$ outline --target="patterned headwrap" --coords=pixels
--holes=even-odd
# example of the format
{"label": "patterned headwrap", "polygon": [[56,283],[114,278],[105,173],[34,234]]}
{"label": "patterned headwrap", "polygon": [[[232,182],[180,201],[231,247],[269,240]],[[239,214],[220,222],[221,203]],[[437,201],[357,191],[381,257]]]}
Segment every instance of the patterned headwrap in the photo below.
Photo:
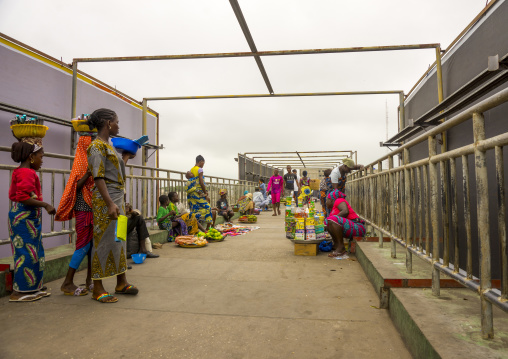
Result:
{"label": "patterned headwrap", "polygon": [[223,189],[219,190],[219,196],[223,196],[223,195],[227,194],[227,190],[226,189]]}
{"label": "patterned headwrap", "polygon": [[32,153],[34,153],[38,151],[42,148],[43,148],[42,139],[41,137],[25,137],[21,139],[21,142],[24,142],[29,144],[34,145],[34,149]]}
{"label": "patterned headwrap", "polygon": [[336,200],[340,198],[346,199],[346,194],[338,190],[334,190],[328,194],[328,199]]}

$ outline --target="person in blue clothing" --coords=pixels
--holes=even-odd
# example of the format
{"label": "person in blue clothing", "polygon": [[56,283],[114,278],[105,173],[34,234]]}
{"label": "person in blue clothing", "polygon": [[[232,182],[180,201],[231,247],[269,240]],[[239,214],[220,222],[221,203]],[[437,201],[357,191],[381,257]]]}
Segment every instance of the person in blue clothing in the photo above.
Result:
{"label": "person in blue clothing", "polygon": [[266,186],[264,179],[259,178],[259,187],[260,191],[263,195],[264,199],[267,199]]}

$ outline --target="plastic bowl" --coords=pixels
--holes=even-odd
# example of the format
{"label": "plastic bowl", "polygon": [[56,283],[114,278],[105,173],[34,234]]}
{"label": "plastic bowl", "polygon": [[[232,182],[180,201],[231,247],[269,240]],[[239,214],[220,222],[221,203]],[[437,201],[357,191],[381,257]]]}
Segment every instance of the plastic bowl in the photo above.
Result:
{"label": "plastic bowl", "polygon": [[123,150],[133,154],[137,154],[138,149],[142,147],[136,142],[130,139],[122,138],[116,137],[118,138],[111,138],[113,146],[117,149]]}
{"label": "plastic bowl", "polygon": [[140,253],[135,253],[137,254],[132,254],[131,256],[134,262],[134,263],[138,264],[142,264],[145,260],[147,256],[146,254]]}
{"label": "plastic bowl", "polygon": [[16,138],[32,137],[36,137],[41,138],[45,137],[46,132],[48,129],[48,127],[44,125],[26,124],[16,124],[11,126],[13,133]]}
{"label": "plastic bowl", "polygon": [[71,120],[71,122],[75,131],[78,132],[97,132],[97,129],[91,130],[90,129],[87,123],[87,120]]}

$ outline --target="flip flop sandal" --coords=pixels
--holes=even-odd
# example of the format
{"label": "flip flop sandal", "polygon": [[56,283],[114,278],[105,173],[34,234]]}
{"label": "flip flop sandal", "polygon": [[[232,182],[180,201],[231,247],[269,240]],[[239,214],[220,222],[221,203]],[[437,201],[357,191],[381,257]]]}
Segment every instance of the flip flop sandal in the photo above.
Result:
{"label": "flip flop sandal", "polygon": [[86,288],[78,287],[73,291],[75,292],[69,292],[63,291],[65,296],[83,296],[88,294],[88,290]]}
{"label": "flip flop sandal", "polygon": [[9,299],[9,302],[31,302],[36,301],[42,298],[42,296],[38,296],[37,294],[31,294],[29,295],[25,295],[17,299]]}
{"label": "flip flop sandal", "polygon": [[[94,298],[92,294],[92,296],[91,299],[97,301],[101,303],[114,303],[118,302],[118,299],[111,294],[107,292],[106,292],[96,297],[98,298]],[[109,298],[111,297],[115,299],[113,300],[107,301],[103,301],[103,299]]]}
{"label": "flip flop sandal", "polygon": [[138,294],[139,290],[135,286],[131,285],[126,285],[121,291],[115,290],[115,294],[127,294],[134,295]]}
{"label": "flip flop sandal", "polygon": [[35,295],[37,295],[41,298],[44,297],[48,297],[52,294],[51,293],[44,291],[41,290],[41,291],[36,292]]}

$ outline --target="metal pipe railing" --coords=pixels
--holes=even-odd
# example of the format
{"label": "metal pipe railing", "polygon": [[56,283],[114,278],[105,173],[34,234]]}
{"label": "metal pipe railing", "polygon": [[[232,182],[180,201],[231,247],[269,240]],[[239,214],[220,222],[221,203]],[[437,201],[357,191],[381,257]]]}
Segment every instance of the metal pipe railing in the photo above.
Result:
{"label": "metal pipe railing", "polygon": [[[432,278],[432,294],[440,296],[440,274],[444,273],[470,289],[479,293],[481,304],[481,317],[482,337],[486,339],[493,338],[493,304],[508,313],[508,259],[506,249],[506,215],[503,147],[508,145],[508,131],[488,138],[485,134],[485,119],[483,113],[508,101],[508,89],[504,89],[405,144],[399,148],[365,166],[364,170],[350,175],[346,184],[348,192],[352,193],[351,203],[368,225],[377,232],[380,238],[384,234],[392,239],[392,257],[396,256],[396,243],[406,248],[406,272],[411,274],[413,254],[431,264]],[[486,160],[488,151],[494,152],[496,166],[490,170],[496,173],[497,201],[498,208],[497,221],[499,268],[501,286],[500,291],[492,287],[491,225],[489,207],[488,164]],[[453,150],[441,149],[441,153],[437,153],[437,136],[472,118],[474,142]],[[411,162],[409,158],[410,149],[426,140],[428,144],[428,158]],[[477,202],[477,211],[471,211],[469,160],[474,156],[475,177],[473,181]],[[472,222],[477,221],[478,256],[474,257]],[[394,169],[394,157],[403,153],[403,163]],[[462,192],[460,188],[457,165],[462,166]],[[473,275],[474,261],[479,262],[478,279]],[[382,162],[388,158],[388,170],[382,170]],[[388,177],[388,190],[380,188],[387,184],[383,179]],[[461,203],[463,207],[463,218],[459,216]],[[388,195],[384,196],[382,191],[388,191]],[[374,174],[374,165],[379,168]],[[464,200],[458,200],[459,193]],[[459,237],[462,232],[464,241]]]}
{"label": "metal pipe railing", "polygon": [[[178,193],[183,204],[187,207],[185,187],[187,181],[185,177],[186,172],[135,165],[127,165],[127,170],[125,187],[127,200],[135,208],[141,209],[141,213],[147,221],[151,221],[153,227],[156,218],[156,214],[159,204],[158,199],[160,195],[174,191]],[[213,208],[218,198],[218,190],[224,188],[228,190],[230,203],[236,203],[246,189],[252,193],[257,183],[213,176],[206,176],[206,182]],[[71,170],[65,169],[41,168],[38,172],[43,193],[48,194],[50,199],[49,203],[55,207],[59,206],[57,193],[63,193]],[[67,225],[65,221],[55,225],[54,216],[50,217],[49,232],[42,233],[43,238],[65,235],[69,235],[69,243],[73,243],[75,239],[75,225],[72,221]],[[71,167],[74,156],[49,153],[45,153],[46,157],[68,160],[69,162],[61,167]],[[12,171],[18,167],[14,165],[0,165],[0,171],[9,171],[9,187],[12,176]],[[0,146],[0,152],[11,152],[11,147]],[[0,240],[0,246],[11,243],[10,238]],[[50,191],[45,191],[47,184]],[[146,175],[139,174],[144,170]]]}

